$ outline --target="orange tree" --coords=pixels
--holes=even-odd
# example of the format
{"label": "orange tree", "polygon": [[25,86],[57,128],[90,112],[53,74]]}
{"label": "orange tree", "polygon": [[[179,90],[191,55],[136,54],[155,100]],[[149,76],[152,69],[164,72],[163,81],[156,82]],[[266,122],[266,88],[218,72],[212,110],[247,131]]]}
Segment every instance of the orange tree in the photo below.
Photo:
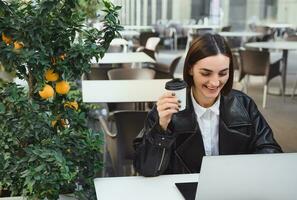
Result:
{"label": "orange tree", "polygon": [[88,129],[86,125],[88,108],[82,104],[80,95],[75,84],[82,74],[89,71],[90,67],[89,63],[92,57],[99,59],[103,56],[111,41],[118,33],[120,28],[117,11],[121,8],[105,0],[97,1],[103,14],[97,18],[103,22],[103,29],[99,30],[86,27],[86,15],[80,7],[80,0],[48,0],[20,1],[0,1],[0,61],[6,71],[14,71],[18,78],[26,80],[28,84],[28,88],[23,88],[13,83],[4,84],[0,89],[0,188],[9,190],[12,196],[17,195],[27,196],[28,199],[57,199],[60,193],[77,190],[80,195],[79,199],[94,199],[93,180],[100,170],[101,150],[100,133],[96,133]]}

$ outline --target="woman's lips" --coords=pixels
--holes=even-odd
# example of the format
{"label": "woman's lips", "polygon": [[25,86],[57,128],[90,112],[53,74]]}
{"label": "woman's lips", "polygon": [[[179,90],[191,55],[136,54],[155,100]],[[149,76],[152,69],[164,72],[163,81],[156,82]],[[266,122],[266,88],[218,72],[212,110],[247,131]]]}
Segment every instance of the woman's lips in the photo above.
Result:
{"label": "woman's lips", "polygon": [[219,88],[220,87],[211,87],[211,88],[206,86],[205,84],[204,86],[205,88],[211,92],[217,92]]}

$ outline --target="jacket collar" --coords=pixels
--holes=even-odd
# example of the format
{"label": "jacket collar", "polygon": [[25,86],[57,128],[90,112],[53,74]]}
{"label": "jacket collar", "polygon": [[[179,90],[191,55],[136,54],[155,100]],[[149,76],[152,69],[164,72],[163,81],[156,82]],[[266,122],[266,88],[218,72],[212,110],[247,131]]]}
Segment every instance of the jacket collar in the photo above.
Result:
{"label": "jacket collar", "polygon": [[236,96],[230,94],[226,96],[222,96],[220,104],[220,118],[226,125],[226,126],[230,128],[233,127],[245,125],[252,125],[252,122],[247,111],[246,110],[240,102]]}

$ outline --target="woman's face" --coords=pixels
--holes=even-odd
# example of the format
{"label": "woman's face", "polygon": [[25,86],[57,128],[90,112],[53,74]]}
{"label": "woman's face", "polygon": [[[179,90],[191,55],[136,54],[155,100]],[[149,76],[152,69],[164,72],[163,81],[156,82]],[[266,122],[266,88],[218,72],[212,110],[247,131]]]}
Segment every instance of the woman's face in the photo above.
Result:
{"label": "woman's face", "polygon": [[200,60],[193,65],[189,72],[191,76],[193,76],[194,85],[193,86],[193,90],[194,96],[196,100],[200,105],[205,106],[211,106],[214,102],[220,93],[220,92],[228,80],[229,76],[229,70],[230,58],[222,54],[219,54],[214,56],[210,56]]}

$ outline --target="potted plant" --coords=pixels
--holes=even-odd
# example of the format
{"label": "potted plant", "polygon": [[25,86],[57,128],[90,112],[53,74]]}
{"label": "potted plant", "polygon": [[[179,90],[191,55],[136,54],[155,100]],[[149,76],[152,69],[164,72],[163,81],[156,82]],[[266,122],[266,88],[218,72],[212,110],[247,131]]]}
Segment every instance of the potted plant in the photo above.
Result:
{"label": "potted plant", "polygon": [[117,13],[120,8],[105,0],[97,1],[105,14],[102,18],[104,28],[100,30],[89,28],[84,25],[86,21],[86,14],[80,8],[80,0],[50,0],[20,1],[0,1],[0,61],[7,72],[13,71],[18,78],[26,80],[28,87],[24,88],[12,83],[1,84],[0,90],[0,190],[10,196],[23,196],[29,199],[59,199],[59,194],[76,191],[80,199],[95,199],[94,194],[93,178],[100,172],[101,167],[102,145],[100,133],[95,132],[87,128],[86,121],[89,108],[81,102],[81,96],[76,84],[82,74],[90,70],[90,61],[94,56],[97,60],[103,56],[111,41],[118,33],[120,27]]}

